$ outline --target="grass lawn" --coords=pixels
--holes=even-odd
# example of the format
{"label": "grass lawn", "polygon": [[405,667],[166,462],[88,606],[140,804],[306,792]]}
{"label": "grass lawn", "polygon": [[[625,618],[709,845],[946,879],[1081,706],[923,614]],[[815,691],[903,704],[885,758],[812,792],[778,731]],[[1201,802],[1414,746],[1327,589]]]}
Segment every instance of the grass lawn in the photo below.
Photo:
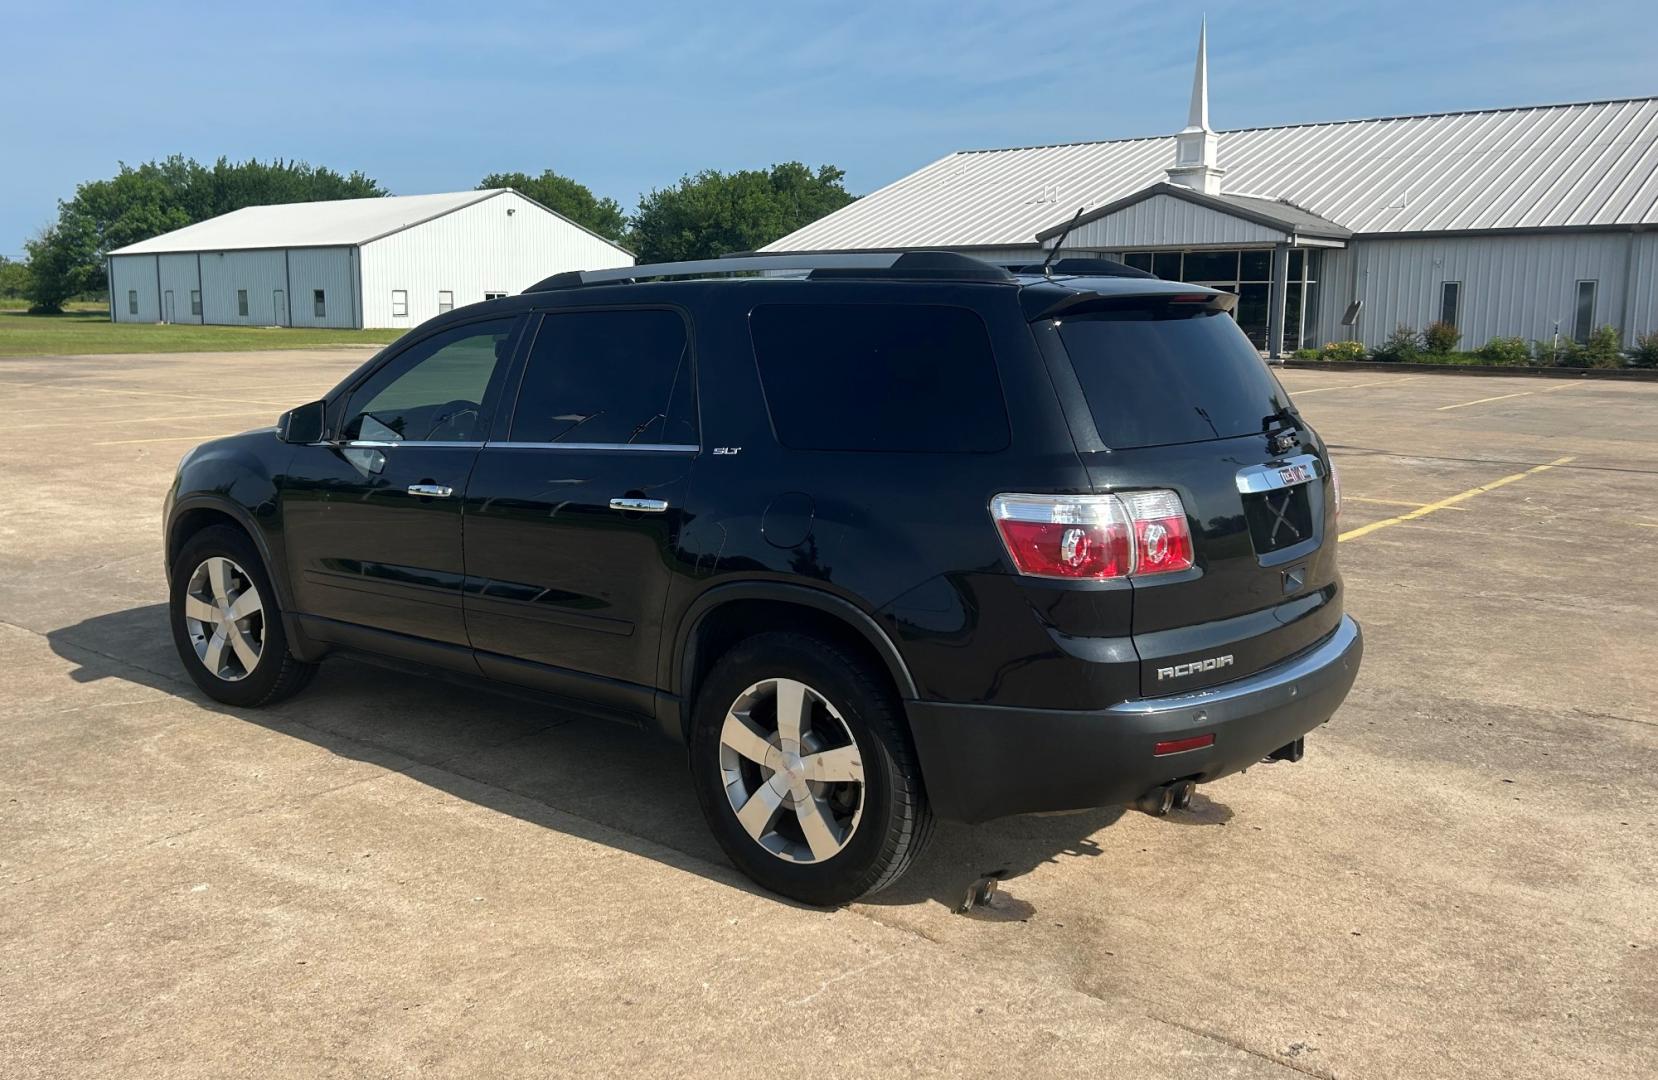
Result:
{"label": "grass lawn", "polygon": [[235,351],[316,347],[332,345],[371,345],[389,343],[405,332],[397,329],[372,329],[368,330],[110,323],[106,308],[98,304],[96,311],[72,310],[61,315],[41,316],[0,308],[0,356],[170,352]]}

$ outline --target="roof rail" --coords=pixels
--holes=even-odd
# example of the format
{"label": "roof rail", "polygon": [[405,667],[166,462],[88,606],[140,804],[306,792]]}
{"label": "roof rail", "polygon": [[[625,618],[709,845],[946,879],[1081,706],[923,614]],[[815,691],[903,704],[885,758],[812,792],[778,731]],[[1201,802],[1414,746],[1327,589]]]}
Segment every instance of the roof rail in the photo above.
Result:
{"label": "roof rail", "polygon": [[999,263],[1014,274],[1035,275],[1048,273],[1084,276],[1109,277],[1155,277],[1150,273],[1118,261],[1099,258],[1070,257],[1057,259],[1046,267],[1039,263]]}
{"label": "roof rail", "polygon": [[553,275],[524,290],[527,294],[603,284],[634,283],[644,279],[693,278],[778,271],[805,271],[811,277],[873,277],[921,280],[985,281],[1011,282],[1013,278],[1007,269],[957,252],[933,251],[912,251],[908,252],[743,254],[731,257],[650,264],[594,271],[571,271]]}

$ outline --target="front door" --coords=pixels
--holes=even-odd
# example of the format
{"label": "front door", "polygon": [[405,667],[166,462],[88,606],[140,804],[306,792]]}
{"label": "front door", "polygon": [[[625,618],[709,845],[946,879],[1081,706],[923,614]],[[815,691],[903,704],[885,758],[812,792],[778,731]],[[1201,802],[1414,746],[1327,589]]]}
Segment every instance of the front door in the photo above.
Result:
{"label": "front door", "polygon": [[427,336],[397,351],[349,392],[340,416],[337,440],[297,448],[281,488],[283,522],[297,611],[332,622],[430,640],[465,649],[467,641],[461,608],[462,558],[461,510],[469,475],[485,438],[522,318],[506,318],[469,323]]}
{"label": "front door", "polygon": [[285,290],[274,290],[273,299],[273,325],[280,326],[286,326],[289,322]]}
{"label": "front door", "polygon": [[505,438],[485,446],[478,458],[466,499],[466,624],[484,672],[557,691],[575,685],[584,696],[603,700],[607,686],[621,708],[643,703],[640,689],[654,680],[666,593],[675,567],[691,470],[698,451],[694,378],[687,325],[679,312],[666,309],[628,309],[546,314],[534,336],[513,410],[495,428]]}
{"label": "front door", "polygon": [[162,322],[170,324],[174,322],[174,294],[172,290],[166,290],[163,295],[163,309]]}

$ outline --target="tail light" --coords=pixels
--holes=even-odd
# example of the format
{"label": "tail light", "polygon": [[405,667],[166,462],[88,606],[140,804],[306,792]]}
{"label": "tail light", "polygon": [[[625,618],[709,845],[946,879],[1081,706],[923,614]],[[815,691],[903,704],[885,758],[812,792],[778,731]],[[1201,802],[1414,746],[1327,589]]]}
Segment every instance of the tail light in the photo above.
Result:
{"label": "tail light", "polygon": [[991,499],[991,513],[1016,568],[1024,575],[1052,578],[1099,580],[1180,571],[1194,566],[1192,539],[1183,506],[1176,492],[1161,490],[1098,495],[1000,494]]}

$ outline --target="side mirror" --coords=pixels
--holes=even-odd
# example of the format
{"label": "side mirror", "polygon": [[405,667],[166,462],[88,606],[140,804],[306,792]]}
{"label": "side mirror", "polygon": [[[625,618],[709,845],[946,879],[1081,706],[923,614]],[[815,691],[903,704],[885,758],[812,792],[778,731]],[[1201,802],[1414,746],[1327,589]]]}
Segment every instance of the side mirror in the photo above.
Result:
{"label": "side mirror", "polygon": [[323,439],[325,403],[320,400],[289,410],[280,417],[277,424],[278,437],[282,442],[296,444],[315,444]]}

